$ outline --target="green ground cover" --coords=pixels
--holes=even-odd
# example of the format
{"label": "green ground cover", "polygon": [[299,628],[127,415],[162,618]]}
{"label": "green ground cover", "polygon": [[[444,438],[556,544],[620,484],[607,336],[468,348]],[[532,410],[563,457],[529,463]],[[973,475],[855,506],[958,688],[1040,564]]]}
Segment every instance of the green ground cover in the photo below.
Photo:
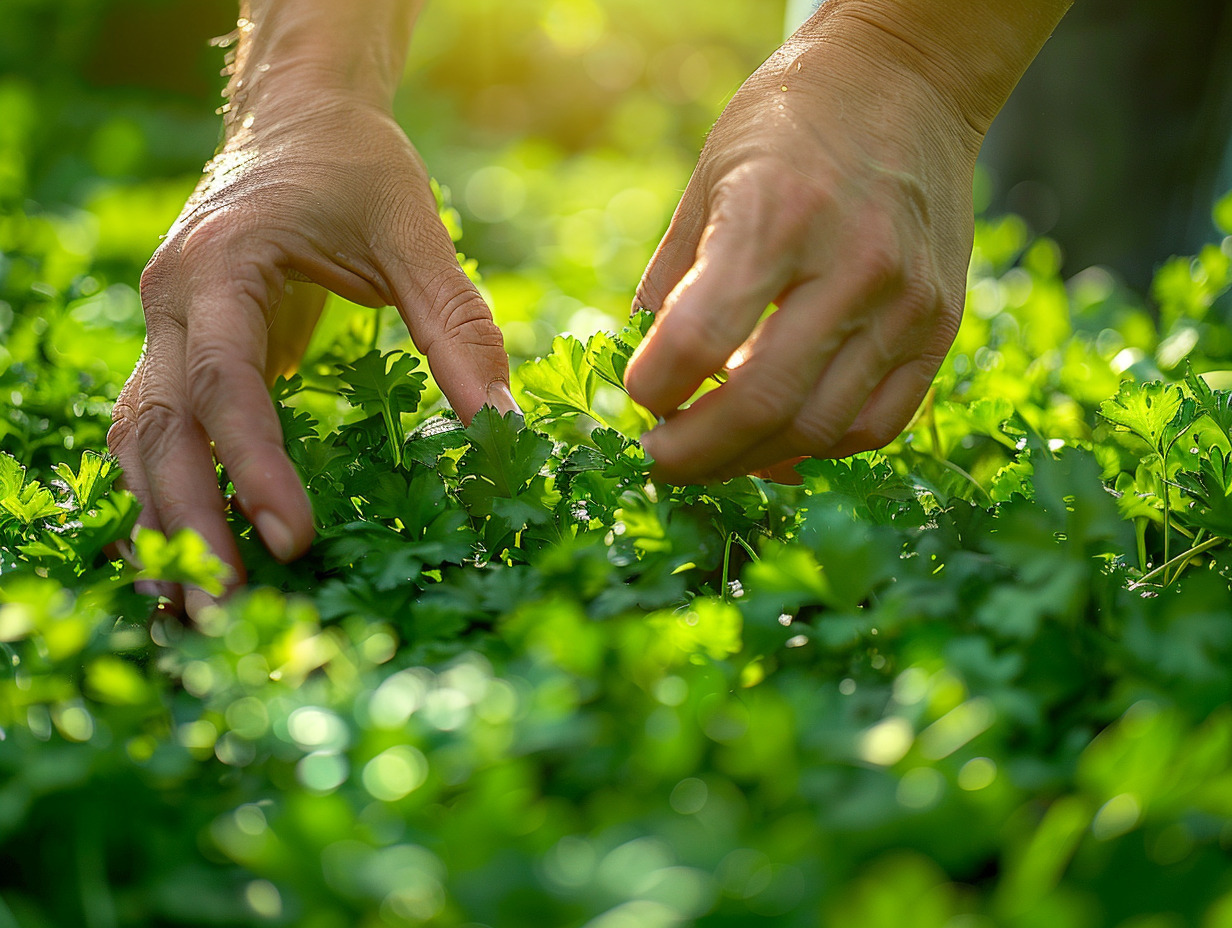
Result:
{"label": "green ground cover", "polygon": [[[49,101],[84,99],[81,87],[0,83],[0,896],[0,926],[634,926],[836,925],[937,928],[1224,928],[1232,923],[1232,396],[1229,392],[1232,237],[1161,265],[1151,294],[1133,295],[1097,268],[1063,281],[1057,247],[1007,217],[980,220],[962,332],[913,426],[885,452],[802,465],[799,488],[743,478],[718,487],[655,487],[636,437],[645,422],[619,384],[646,321],[618,316],[688,167],[689,99],[619,89],[602,122],[570,142],[568,114],[535,113],[539,142],[500,135],[424,145],[465,149],[446,216],[461,227],[510,342],[525,425],[484,412],[466,429],[450,416],[389,315],[334,303],[299,375],[275,388],[290,453],[308,486],[320,535],[305,559],[287,568],[265,557],[240,516],[234,522],[253,585],[193,626],[159,615],[134,578],[217,583],[217,566],[192,536],[137,538],[142,572],[103,553],[137,516],[103,447],[110,407],[141,346],[141,316],[133,285],[153,242],[179,207],[190,151],[155,171],[139,99],[128,116],[97,118],[82,161],[49,163],[65,113]],[[555,3],[539,18],[541,36],[580,68],[612,38],[585,3]],[[514,91],[494,102],[478,89],[441,104],[439,127],[516,110]],[[758,36],[724,3],[711,42],[756,52]],[[662,134],[638,159],[616,130],[654,111]],[[700,62],[688,87],[713,105]],[[439,30],[460,36],[465,17],[440,14]],[[1232,234],[1232,200],[1215,217]],[[654,25],[651,3],[627,7]]]}

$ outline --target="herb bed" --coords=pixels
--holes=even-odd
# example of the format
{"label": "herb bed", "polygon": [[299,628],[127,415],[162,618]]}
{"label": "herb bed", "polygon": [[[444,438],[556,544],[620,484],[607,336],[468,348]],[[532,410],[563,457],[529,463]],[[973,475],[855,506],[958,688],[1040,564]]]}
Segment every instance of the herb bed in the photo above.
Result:
{"label": "herb bed", "polygon": [[136,577],[217,585],[218,566],[195,537],[138,536],[139,572],[103,552],[130,531],[137,513],[101,443],[118,373],[81,364],[97,296],[76,292],[88,265],[48,292],[47,217],[5,224],[0,493],[0,925],[429,925],[746,926],[1220,926],[1232,924],[1232,555],[1232,393],[1212,389],[1232,353],[1224,294],[1232,277],[1228,243],[1162,265],[1151,312],[1098,273],[1062,283],[1051,243],[1029,242],[1014,219],[980,224],[964,327],[931,395],[907,434],[884,452],[802,464],[799,488],[743,478],[715,487],[656,487],[635,437],[645,420],[620,391],[621,372],[647,321],[584,341],[564,336],[516,373],[527,422],[485,409],[468,428],[440,413],[414,357],[342,340],[275,391],[289,450],[308,487],[320,534],[305,560],[278,565],[234,517],[252,586],[192,627],[161,615],[131,585]]}

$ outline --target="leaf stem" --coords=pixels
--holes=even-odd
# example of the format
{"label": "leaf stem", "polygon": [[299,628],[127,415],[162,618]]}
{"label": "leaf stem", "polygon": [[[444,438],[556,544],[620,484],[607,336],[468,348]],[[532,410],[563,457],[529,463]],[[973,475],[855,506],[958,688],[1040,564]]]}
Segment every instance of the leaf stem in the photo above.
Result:
{"label": "leaf stem", "polygon": [[1147,569],[1146,536],[1146,530],[1150,521],[1145,517],[1140,517],[1135,520],[1135,532],[1137,544],[1137,549],[1139,561],[1139,570],[1145,573]]}
{"label": "leaf stem", "polygon": [[937,460],[942,466],[952,471],[962,477],[978,490],[990,504],[993,502],[991,495],[972,475],[960,466],[948,460],[938,457]]}
{"label": "leaf stem", "polygon": [[1161,482],[1163,486],[1162,500],[1163,504],[1164,562],[1162,566],[1164,585],[1168,585],[1167,569],[1170,562],[1170,541],[1171,527],[1169,491],[1168,482],[1166,453],[1162,448],[1159,452],[1161,464]]}
{"label": "leaf stem", "polygon": [[382,404],[382,411],[390,441],[393,460],[396,467],[402,467],[402,445],[404,441],[404,435],[399,414],[395,412],[389,402],[385,400]]}
{"label": "leaf stem", "polygon": [[756,562],[760,560],[759,556],[745,540],[738,535],[733,533],[732,537],[745,550],[753,561]]}
{"label": "leaf stem", "polygon": [[1175,565],[1179,565],[1229,540],[1222,537],[1213,537],[1187,550],[1154,569],[1132,584],[1128,589],[1135,590],[1148,584],[1157,577],[1163,575],[1167,586],[1167,571]]}
{"label": "leaf stem", "polygon": [[735,532],[727,534],[725,545],[721,584],[721,598],[723,602],[729,602],[729,579],[730,559],[733,540],[735,539]]}

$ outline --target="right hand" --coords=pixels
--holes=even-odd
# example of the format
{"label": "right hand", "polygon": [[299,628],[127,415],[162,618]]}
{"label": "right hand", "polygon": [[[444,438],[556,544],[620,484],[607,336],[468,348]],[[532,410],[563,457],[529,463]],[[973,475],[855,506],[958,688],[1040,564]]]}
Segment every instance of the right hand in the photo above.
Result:
{"label": "right hand", "polygon": [[[141,297],[147,324],[146,350],[116,402],[108,441],[143,509],[139,524],[173,534],[184,527],[196,530],[233,572],[233,586],[244,581],[244,570],[226,520],[214,468],[216,455],[236,488],[236,501],[274,557],[287,562],[304,553],[314,535],[309,501],[285,450],[278,420],[266,386],[273,364],[281,373],[305,348],[320,306],[294,319],[280,316],[302,300],[282,302],[287,280],[311,280],[356,303],[396,306],[448,400],[465,421],[486,403],[505,411],[514,410],[502,337],[478,291],[459,266],[453,244],[439,218],[425,166],[390,114],[370,104],[339,95],[265,115],[261,123],[237,127],[142,274]],[[189,589],[184,598],[190,616],[211,600],[202,590]]]}

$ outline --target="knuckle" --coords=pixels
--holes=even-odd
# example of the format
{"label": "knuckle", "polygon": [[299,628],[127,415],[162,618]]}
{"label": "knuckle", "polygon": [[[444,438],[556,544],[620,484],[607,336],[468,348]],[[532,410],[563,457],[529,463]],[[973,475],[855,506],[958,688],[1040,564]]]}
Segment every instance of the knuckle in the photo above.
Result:
{"label": "knuckle", "polygon": [[922,351],[945,353],[956,336],[962,311],[954,312],[947,303],[938,284],[929,275],[915,277],[905,288],[893,310],[873,330],[875,344],[884,347],[880,361],[889,364],[920,356]]}
{"label": "knuckle", "polygon": [[730,423],[732,428],[738,431],[768,432],[781,430],[792,422],[800,406],[801,399],[797,391],[789,384],[778,378],[764,378],[742,384],[730,410]]}
{"label": "knuckle", "polygon": [[127,388],[122,390],[113,405],[111,413],[111,421],[116,424],[122,423],[131,424],[135,417],[135,411],[131,396],[133,392]]}
{"label": "knuckle", "polygon": [[235,365],[234,354],[221,344],[211,342],[197,345],[186,363],[185,373],[188,395],[192,407],[198,409],[210,409],[218,407],[223,402],[228,373]]}
{"label": "knuckle", "polygon": [[886,234],[879,234],[860,249],[856,264],[858,279],[862,281],[864,291],[871,296],[880,296],[900,291],[903,287],[906,275],[901,250],[894,242],[892,237]]}
{"label": "knuckle", "polygon": [[793,239],[812,226],[820,217],[834,214],[839,208],[839,193],[835,186],[822,178],[808,178],[801,184],[799,173],[779,171],[774,181],[779,188],[776,198],[780,206],[781,235]]}
{"label": "knuckle", "polygon": [[804,454],[823,455],[830,450],[840,437],[841,425],[836,419],[834,410],[815,403],[801,410],[792,423],[788,431],[792,446]]}
{"label": "knuckle", "polygon": [[471,285],[450,294],[444,290],[440,291],[437,303],[440,316],[440,342],[451,345],[464,344],[490,348],[503,349],[503,337],[482,297]]}
{"label": "knuckle", "polygon": [[909,347],[917,351],[921,343],[936,327],[940,321],[938,305],[916,294],[910,294],[901,303],[897,311],[894,329],[897,334],[897,341],[911,343]]}
{"label": "knuckle", "polygon": [[128,417],[115,417],[113,412],[113,421],[106,435],[106,445],[112,452],[117,452],[130,446],[136,434],[135,423]]}
{"label": "knuckle", "polygon": [[137,407],[136,424],[136,435],[143,457],[153,459],[162,458],[169,449],[184,433],[188,426],[188,419],[183,413],[161,399],[143,396]]}
{"label": "knuckle", "polygon": [[812,224],[816,217],[834,210],[840,203],[840,189],[829,173],[822,171],[806,173],[786,159],[773,156],[761,156],[743,164],[728,173],[715,184],[716,200],[734,208],[751,207],[754,215],[763,216],[777,227],[795,230]]}
{"label": "knuckle", "polygon": [[668,363],[681,363],[703,368],[708,372],[716,371],[725,364],[741,343],[741,338],[722,317],[706,320],[697,320],[690,314],[686,315],[677,313],[673,323],[666,324],[660,339],[672,358]]}
{"label": "knuckle", "polygon": [[139,294],[142,305],[148,313],[163,303],[165,294],[170,288],[175,272],[175,260],[169,257],[165,245],[157,250],[144,267],[139,279]]}
{"label": "knuckle", "polygon": [[236,228],[234,216],[238,214],[235,210],[205,212],[193,218],[171,242],[182,260],[190,263],[221,252],[228,248],[235,235]]}

